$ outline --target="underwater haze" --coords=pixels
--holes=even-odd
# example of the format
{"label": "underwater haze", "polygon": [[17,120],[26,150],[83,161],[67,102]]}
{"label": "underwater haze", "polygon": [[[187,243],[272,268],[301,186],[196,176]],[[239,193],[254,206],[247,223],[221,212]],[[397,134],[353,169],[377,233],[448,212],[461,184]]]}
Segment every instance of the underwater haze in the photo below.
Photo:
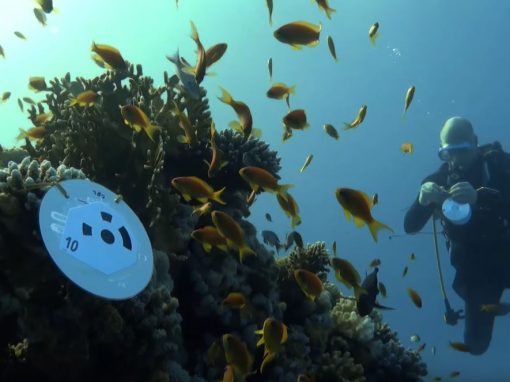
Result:
{"label": "underwater haze", "polygon": [[[451,327],[443,321],[444,307],[436,264],[431,221],[417,235],[406,235],[403,229],[404,215],[417,196],[422,179],[442,165],[437,155],[440,129],[448,117],[461,116],[470,120],[481,144],[499,141],[505,150],[510,150],[508,91],[510,84],[510,53],[507,30],[510,2],[463,0],[330,0],[329,5],[336,10],[330,20],[313,0],[275,0],[271,26],[265,0],[179,0],[158,0],[144,1],[125,0],[53,1],[58,11],[47,15],[47,26],[42,26],[34,17],[32,0],[4,1],[0,15],[0,43],[6,55],[0,58],[0,94],[9,90],[13,95],[0,105],[0,143],[3,148],[24,145],[24,140],[16,140],[20,130],[32,127],[27,112],[21,112],[15,100],[26,96],[41,101],[45,93],[34,93],[26,87],[30,76],[44,76],[47,81],[70,72],[72,77],[94,77],[106,72],[89,57],[92,42],[115,46],[130,63],[143,64],[144,73],[161,85],[164,71],[174,74],[175,66],[164,57],[177,51],[191,63],[196,61],[196,45],[191,36],[190,20],[196,25],[205,48],[222,41],[229,45],[224,57],[212,67],[201,84],[208,94],[211,116],[220,132],[237,116],[231,107],[219,101],[222,87],[251,107],[254,128],[262,129],[262,138],[281,158],[280,182],[293,184],[291,191],[299,206],[302,222],[296,229],[307,244],[324,240],[329,250],[336,240],[338,256],[350,260],[362,276],[372,271],[368,263],[375,258],[381,258],[378,277],[387,286],[388,298],[378,297],[378,302],[395,310],[382,310],[383,318],[398,335],[404,346],[416,349],[422,342],[427,344],[421,355],[428,368],[427,382],[438,376],[447,381],[451,371],[460,371],[459,381],[510,381],[510,316],[496,317],[490,350],[478,357],[451,349],[449,341],[463,341],[463,321]],[[347,220],[334,192],[341,186],[379,195],[379,203],[371,210],[375,218],[391,227],[395,233],[381,230],[376,243],[367,229]],[[258,194],[248,220],[260,231],[273,230],[282,242],[291,229],[290,219],[284,214],[272,193]],[[269,99],[265,93],[275,81],[297,86],[289,99],[291,109],[305,109],[310,127],[283,141],[283,117],[290,111],[284,100]],[[281,25],[299,20],[322,25],[319,44],[297,50],[277,40],[272,33]],[[464,308],[463,302],[451,288],[454,274],[442,234],[437,235],[447,294],[454,309]],[[362,105],[368,105],[362,124],[349,130],[343,126],[354,119]],[[417,309],[406,292],[410,286],[422,296],[423,308]],[[406,90],[415,85],[414,99],[403,117]],[[327,135],[322,125],[330,123],[339,131],[338,141]],[[375,21],[379,23],[378,37],[373,45],[367,33]],[[334,39],[338,63],[331,57],[326,37]],[[339,285],[344,294],[352,294],[331,273],[328,280]],[[298,171],[309,154],[314,154],[311,164],[302,172]],[[412,143],[414,149],[408,154],[401,150],[402,143]],[[269,79],[267,59],[273,61],[273,82]],[[510,293],[504,292],[501,302],[510,302]],[[417,333],[422,340],[417,344],[409,338]],[[15,30],[24,33],[26,41],[14,35]],[[403,267],[408,266],[408,274],[402,278]],[[417,260],[408,260],[412,252]],[[269,212],[272,223],[264,217]]]}

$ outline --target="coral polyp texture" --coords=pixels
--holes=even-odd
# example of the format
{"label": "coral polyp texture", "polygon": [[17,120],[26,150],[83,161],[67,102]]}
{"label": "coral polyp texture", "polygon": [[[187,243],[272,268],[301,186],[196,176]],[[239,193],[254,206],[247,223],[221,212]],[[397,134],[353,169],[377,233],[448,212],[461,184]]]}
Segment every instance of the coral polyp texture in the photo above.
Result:
{"label": "coral polyp texture", "polygon": [[[237,380],[258,381],[296,381],[300,373],[318,381],[418,381],[427,373],[418,353],[404,348],[376,311],[365,317],[359,317],[353,300],[345,299],[336,286],[328,282],[330,256],[322,242],[293,249],[288,256],[278,258],[257,240],[255,226],[246,220],[252,207],[246,202],[251,189],[239,175],[239,169],[248,166],[262,167],[279,179],[280,159],[265,141],[216,126],[216,145],[227,163],[213,178],[208,178],[208,164],[211,160],[211,115],[205,90],[201,88],[200,99],[189,98],[176,77],[164,73],[162,85],[156,86],[153,79],[144,75],[141,65],[128,64],[124,70],[110,71],[93,79],[71,78],[70,73],[51,81],[45,100],[32,106],[27,115],[33,120],[42,113],[52,112],[52,118],[44,123],[47,134],[33,141],[28,135],[22,148],[3,148],[0,158],[0,380],[77,381],[221,381],[227,362],[234,367]],[[107,300],[88,293],[69,280],[55,265],[45,248],[38,226],[39,205],[46,192],[66,179],[88,179],[101,184],[121,196],[137,215],[147,231],[153,248],[154,272],[147,287],[135,297],[122,301]],[[212,201],[212,209],[227,213],[242,228],[245,243],[255,253],[240,261],[239,251],[231,243],[225,248],[214,246],[209,251],[191,235],[194,230],[215,224],[210,214],[195,213],[202,203],[185,199],[171,184],[172,178],[193,176],[205,180],[215,191],[225,187],[221,197],[225,205]],[[284,324],[289,333],[278,352],[266,356],[255,331],[261,329],[268,317]],[[293,277],[297,268],[315,273],[324,285],[322,292],[313,300],[306,297]],[[120,108],[129,105],[139,107],[150,121],[153,130],[137,129],[127,124]],[[91,105],[79,105],[69,100],[85,91],[93,91],[98,97]],[[184,114],[193,130],[192,141],[182,139],[186,133],[179,112]],[[237,341],[250,369],[244,370],[240,354],[225,344]],[[242,301],[239,305],[228,303],[227,297],[232,293]]]}

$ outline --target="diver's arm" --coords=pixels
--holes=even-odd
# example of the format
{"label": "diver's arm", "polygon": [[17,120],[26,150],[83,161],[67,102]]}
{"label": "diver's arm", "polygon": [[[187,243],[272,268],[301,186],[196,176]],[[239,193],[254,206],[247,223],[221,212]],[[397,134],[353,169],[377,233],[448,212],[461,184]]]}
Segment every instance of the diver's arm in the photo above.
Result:
{"label": "diver's arm", "polygon": [[[413,234],[419,232],[425,225],[437,206],[436,203],[431,203],[428,205],[424,206],[419,203],[419,193],[413,203],[406,213],[404,220],[404,229],[407,234]],[[444,181],[443,167],[439,169],[439,170],[432,174],[428,176],[421,182],[421,186],[428,182],[433,182],[437,184],[442,184]]]}
{"label": "diver's arm", "polygon": [[431,205],[423,206],[419,204],[418,197],[416,197],[414,202],[407,212],[405,216],[404,223],[404,229],[407,234],[413,234],[419,232],[427,222],[436,207],[434,203],[429,204]]}

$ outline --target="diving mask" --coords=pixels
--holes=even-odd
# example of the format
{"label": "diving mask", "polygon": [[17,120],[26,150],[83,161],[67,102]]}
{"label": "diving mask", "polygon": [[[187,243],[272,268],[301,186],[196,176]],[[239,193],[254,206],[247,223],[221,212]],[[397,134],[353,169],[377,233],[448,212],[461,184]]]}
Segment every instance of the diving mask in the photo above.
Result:
{"label": "diving mask", "polygon": [[438,151],[438,155],[441,160],[446,161],[450,160],[451,156],[452,153],[462,151],[467,151],[476,149],[476,145],[472,143],[468,142],[461,142],[463,143],[452,144],[448,144],[440,147]]}

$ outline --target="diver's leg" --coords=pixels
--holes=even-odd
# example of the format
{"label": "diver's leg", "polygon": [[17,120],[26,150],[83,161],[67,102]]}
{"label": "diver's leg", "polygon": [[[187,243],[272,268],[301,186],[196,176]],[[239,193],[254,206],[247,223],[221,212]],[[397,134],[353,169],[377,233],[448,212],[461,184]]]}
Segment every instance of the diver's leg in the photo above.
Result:
{"label": "diver's leg", "polygon": [[482,285],[473,285],[467,288],[465,303],[465,319],[464,342],[469,348],[471,354],[476,355],[482,354],[488,349],[491,340],[495,314],[493,313],[481,311],[480,306],[483,304],[498,304],[502,293],[503,289],[492,286],[486,286]]}

